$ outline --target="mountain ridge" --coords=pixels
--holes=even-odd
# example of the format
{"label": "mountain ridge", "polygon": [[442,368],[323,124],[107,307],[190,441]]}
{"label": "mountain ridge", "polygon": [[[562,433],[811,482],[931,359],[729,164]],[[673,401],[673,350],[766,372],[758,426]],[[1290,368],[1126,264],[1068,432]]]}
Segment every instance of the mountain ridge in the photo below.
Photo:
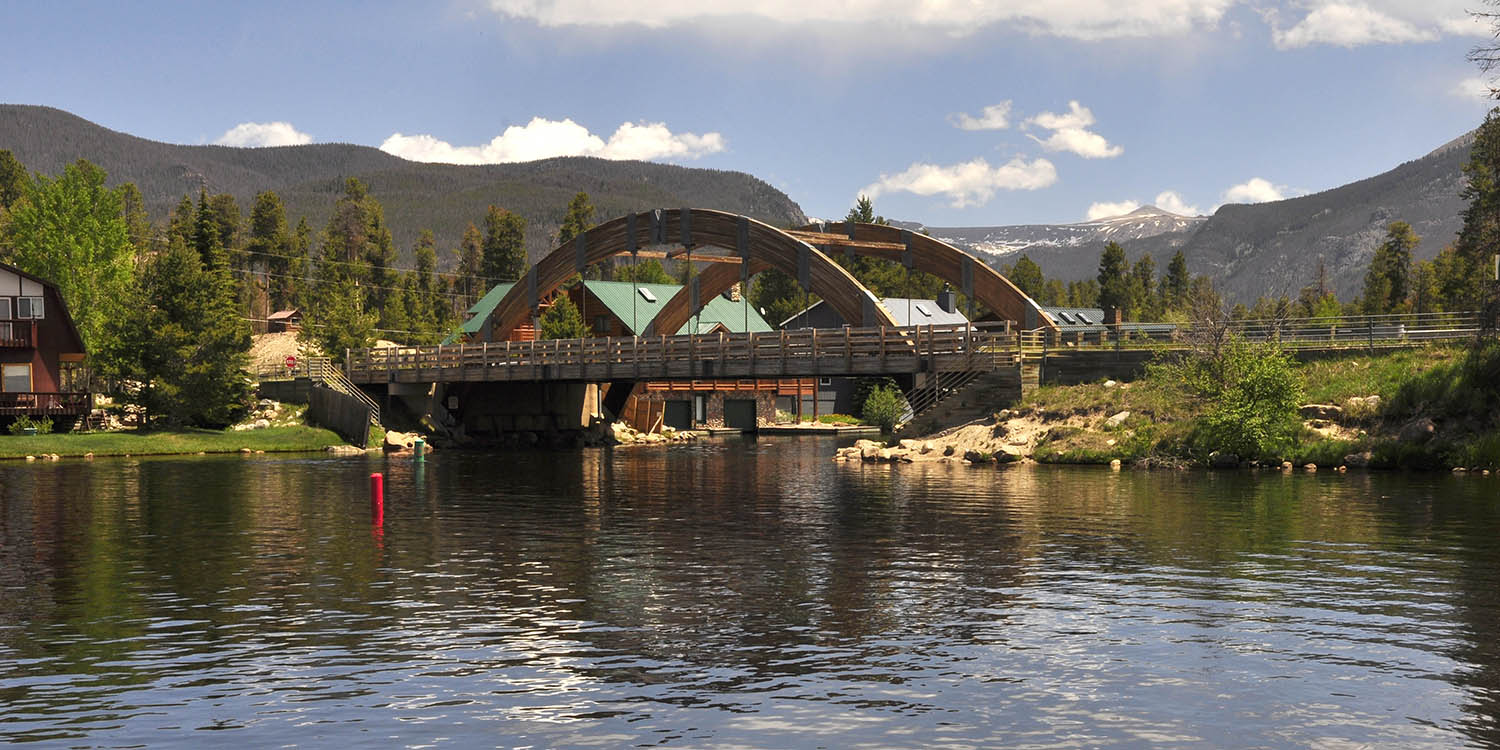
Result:
{"label": "mountain ridge", "polygon": [[645,162],[614,161],[590,157],[562,157],[530,162],[469,166],[408,161],[368,146],[332,143],[257,148],[172,144],[116,131],[60,109],[38,105],[0,104],[0,148],[9,149],[30,171],[53,175],[81,157],[105,169],[111,185],[130,181],[140,188],[150,216],[158,221],[187,194],[195,197],[199,189],[232,194],[247,218],[256,192],[273,189],[283,198],[292,225],[302,216],[316,232],[324,227],[347,177],[359,177],[383,206],[399,252],[405,257],[422,229],[432,229],[447,266],[468,222],[481,226],[487,206],[494,203],[528,219],[527,246],[533,260],[549,249],[568,202],[578,190],[590,193],[599,221],[633,211],[688,205],[733,211],[781,226],[805,224],[803,210],[783,192],[748,173]]}

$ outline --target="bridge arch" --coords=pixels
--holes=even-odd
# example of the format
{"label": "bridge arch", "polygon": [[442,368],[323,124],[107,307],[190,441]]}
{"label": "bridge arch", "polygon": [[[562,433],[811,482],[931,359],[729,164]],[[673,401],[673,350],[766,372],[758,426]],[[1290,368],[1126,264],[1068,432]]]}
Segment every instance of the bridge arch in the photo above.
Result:
{"label": "bridge arch", "polygon": [[[758,269],[775,268],[799,280],[804,288],[823,297],[845,320],[858,321],[864,326],[896,326],[895,320],[848,271],[807,242],[754,219],[722,211],[684,208],[627,214],[594,227],[541,259],[496,305],[485,324],[494,340],[503,338],[535,313],[540,298],[589,265],[652,246],[675,245],[691,248],[709,246],[725,249],[743,259],[741,265],[715,265],[730,272],[706,272],[672,298],[677,307],[667,319],[667,308],[658,315],[654,331],[673,334],[702,306],[701,302],[725,290],[742,277],[741,267]],[[723,283],[724,276],[734,277]]]}
{"label": "bridge arch", "polygon": [[[812,224],[786,232],[790,236],[826,250],[886,259],[940,278],[1004,318],[1015,321],[1025,328],[1057,328],[1055,324],[1028,295],[980,259],[941,240],[893,226],[850,222]],[[684,287],[658,313],[656,331],[676,331],[703,306],[702,301],[767,268],[753,263],[743,270],[738,266],[712,266],[699,274],[697,290]],[[858,320],[848,316],[836,305],[845,320]]]}

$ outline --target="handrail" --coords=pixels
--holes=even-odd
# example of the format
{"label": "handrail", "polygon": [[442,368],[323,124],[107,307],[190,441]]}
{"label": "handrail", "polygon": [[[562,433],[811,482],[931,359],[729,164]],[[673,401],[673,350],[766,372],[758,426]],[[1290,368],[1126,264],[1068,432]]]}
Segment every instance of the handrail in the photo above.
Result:
{"label": "handrail", "polygon": [[[1251,340],[1276,341],[1285,348],[1320,348],[1405,346],[1412,343],[1466,338],[1478,334],[1482,328],[1482,314],[1476,311],[1395,314],[1225,321],[1219,330]],[[1106,348],[1116,349],[1174,347],[1186,346],[1188,339],[1210,327],[1191,324],[1159,323],[1126,323],[1119,326],[1098,324],[1058,330],[1036,329],[1019,332],[1020,349],[1023,353]]]}

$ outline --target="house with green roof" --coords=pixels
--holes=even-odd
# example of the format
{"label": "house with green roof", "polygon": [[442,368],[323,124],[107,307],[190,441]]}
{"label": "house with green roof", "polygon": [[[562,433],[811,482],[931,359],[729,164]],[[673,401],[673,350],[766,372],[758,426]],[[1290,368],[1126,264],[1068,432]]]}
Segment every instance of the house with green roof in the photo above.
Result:
{"label": "house with green roof", "polygon": [[[682,287],[678,285],[588,280],[565,290],[595,335],[612,337],[642,335],[665,305]],[[722,330],[730,333],[771,331],[771,327],[747,301],[732,293],[712,296],[697,315],[671,334],[707,334]],[[449,337],[444,344],[481,342],[490,339],[482,329],[486,319],[515,283],[502,283],[495,286],[468,310],[468,315],[459,332]],[[534,331],[526,327],[513,339],[524,340],[534,339]]]}
{"label": "house with green roof", "polygon": [[[635,383],[621,413],[614,416],[642,431],[654,431],[664,426],[680,429],[719,427],[750,429],[776,421],[778,409],[797,412],[799,402],[813,395],[817,378],[718,379]],[[558,292],[567,294],[595,336],[616,337],[643,335],[669,300],[683,288],[679,285],[605,281],[585,281]],[[699,312],[671,335],[758,332],[774,330],[752,305],[733,291],[710,298]],[[491,332],[484,330],[485,320],[514,285],[508,282],[495,286],[468,310],[468,317],[459,332],[449,337],[443,344],[478,343],[492,340]],[[536,329],[529,323],[510,333],[511,340],[532,340]],[[540,301],[545,308],[554,297]]]}

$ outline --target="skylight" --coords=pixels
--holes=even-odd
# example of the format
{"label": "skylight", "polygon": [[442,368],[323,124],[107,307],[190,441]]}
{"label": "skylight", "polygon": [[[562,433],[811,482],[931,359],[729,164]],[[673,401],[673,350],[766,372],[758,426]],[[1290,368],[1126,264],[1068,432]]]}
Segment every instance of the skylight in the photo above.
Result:
{"label": "skylight", "polygon": [[649,289],[643,288],[638,288],[637,290],[640,296],[646,301],[652,303],[657,302],[657,298]]}
{"label": "skylight", "polygon": [[1077,313],[1076,315],[1079,321],[1085,324],[1091,324],[1095,322],[1091,320],[1084,314],[1082,313]]}
{"label": "skylight", "polygon": [[931,313],[921,304],[915,304],[914,306],[915,310],[924,316],[931,317]]}
{"label": "skylight", "polygon": [[1062,318],[1065,323],[1074,325],[1075,321],[1070,313],[1066,312],[1059,312],[1058,315]]}

